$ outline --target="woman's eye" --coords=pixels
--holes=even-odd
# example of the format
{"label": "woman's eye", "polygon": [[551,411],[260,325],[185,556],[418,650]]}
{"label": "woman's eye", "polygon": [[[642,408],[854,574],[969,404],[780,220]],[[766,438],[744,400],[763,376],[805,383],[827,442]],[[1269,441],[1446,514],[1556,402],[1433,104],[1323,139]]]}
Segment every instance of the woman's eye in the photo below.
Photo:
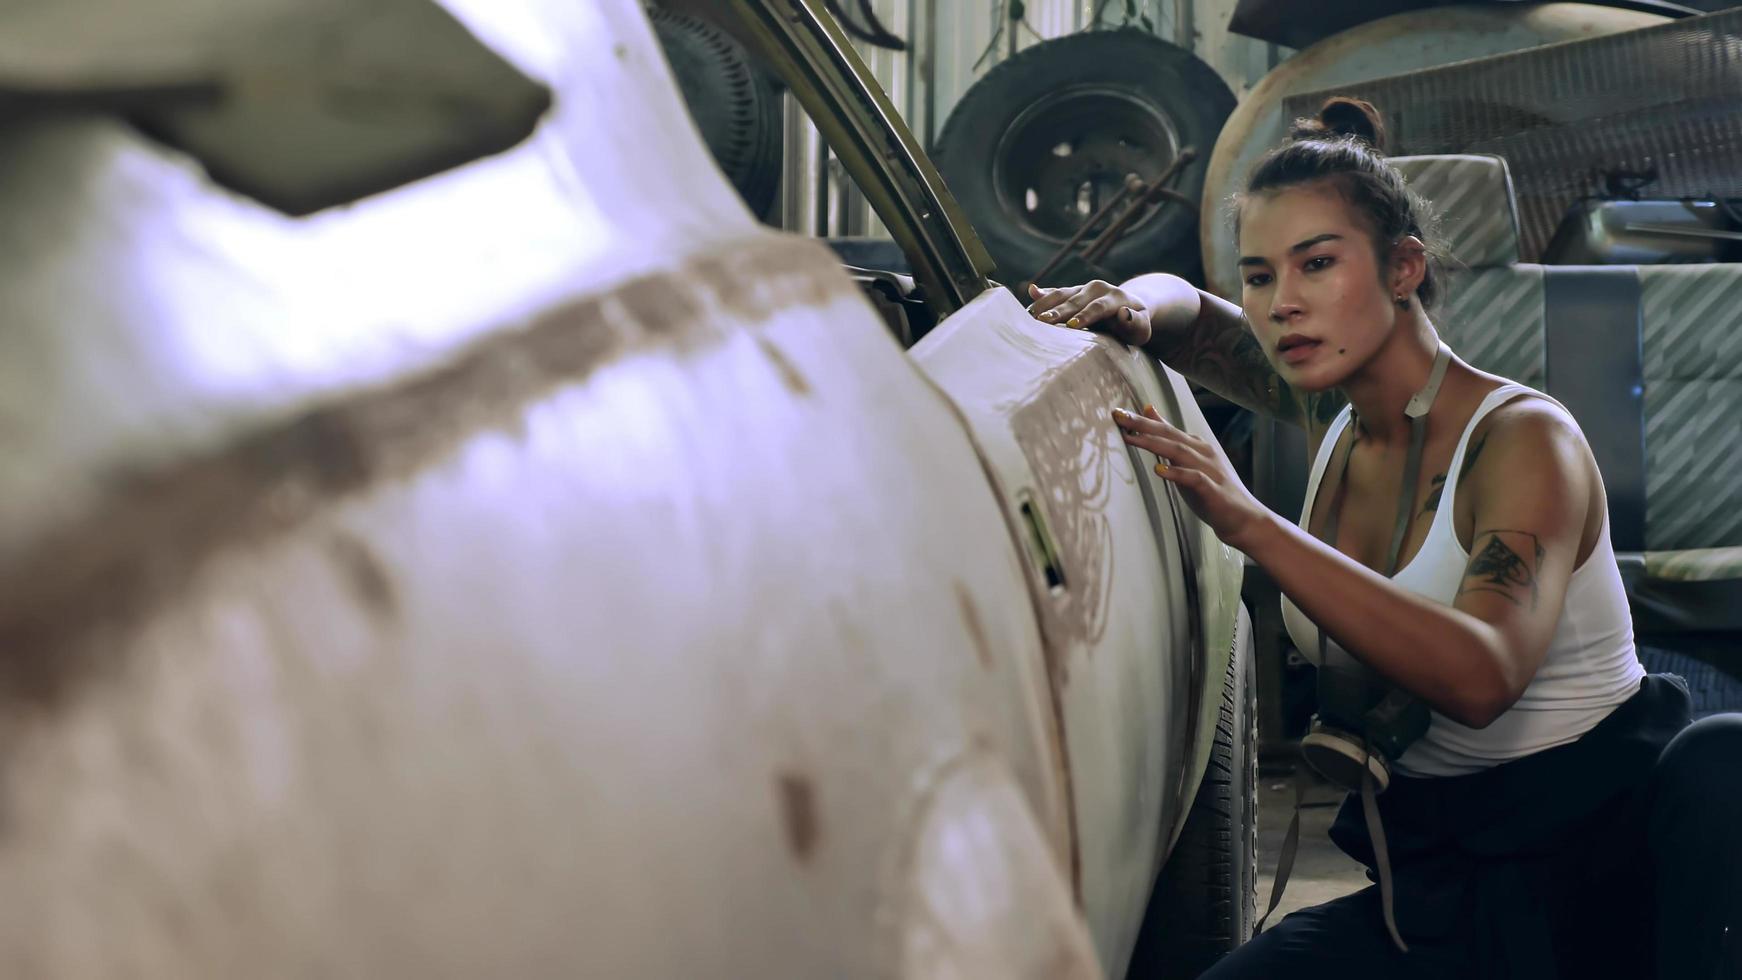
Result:
{"label": "woman's eye", "polygon": [[1247,277],[1245,282],[1248,287],[1257,288],[1267,284],[1270,280],[1270,275],[1262,273],[1258,273]]}
{"label": "woman's eye", "polygon": [[1320,271],[1325,268],[1327,268],[1334,263],[1334,258],[1329,256],[1320,256],[1309,259],[1305,264],[1306,271]]}

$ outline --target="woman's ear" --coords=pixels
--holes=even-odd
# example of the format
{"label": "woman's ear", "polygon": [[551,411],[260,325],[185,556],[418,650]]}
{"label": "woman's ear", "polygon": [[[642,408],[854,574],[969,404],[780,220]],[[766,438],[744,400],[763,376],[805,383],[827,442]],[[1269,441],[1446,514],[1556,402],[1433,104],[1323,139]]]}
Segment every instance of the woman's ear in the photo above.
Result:
{"label": "woman's ear", "polygon": [[1395,294],[1406,296],[1413,295],[1426,277],[1428,258],[1425,243],[1416,235],[1406,235],[1395,243],[1392,252],[1392,287]]}

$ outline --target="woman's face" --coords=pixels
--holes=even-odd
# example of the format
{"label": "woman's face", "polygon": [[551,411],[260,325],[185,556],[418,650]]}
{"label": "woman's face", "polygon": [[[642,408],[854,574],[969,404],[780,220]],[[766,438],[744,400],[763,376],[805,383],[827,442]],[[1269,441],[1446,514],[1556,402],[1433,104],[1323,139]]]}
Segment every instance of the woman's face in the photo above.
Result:
{"label": "woman's face", "polygon": [[1319,391],[1338,386],[1356,366],[1365,363],[1384,342],[1395,322],[1399,310],[1382,277],[1370,232],[1335,189],[1308,186],[1255,195],[1242,204],[1239,238],[1243,309],[1253,332],[1282,378],[1300,391]]}

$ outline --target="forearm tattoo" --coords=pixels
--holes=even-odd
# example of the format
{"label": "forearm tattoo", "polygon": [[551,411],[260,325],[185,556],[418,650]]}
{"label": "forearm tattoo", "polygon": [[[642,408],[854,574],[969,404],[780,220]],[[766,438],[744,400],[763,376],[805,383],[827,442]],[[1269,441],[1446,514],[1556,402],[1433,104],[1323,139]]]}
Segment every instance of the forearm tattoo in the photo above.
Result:
{"label": "forearm tattoo", "polygon": [[1481,532],[1477,537],[1478,546],[1470,559],[1458,595],[1475,592],[1490,592],[1500,595],[1523,608],[1528,593],[1529,610],[1537,609],[1539,595],[1538,578],[1545,553],[1536,534],[1523,531],[1496,529]]}
{"label": "forearm tattoo", "polygon": [[1213,317],[1203,317],[1181,337],[1179,342],[1162,351],[1161,359],[1191,379],[1243,406],[1285,422],[1302,422],[1299,405],[1293,392],[1271,364],[1258,341],[1242,323],[1228,323]]}

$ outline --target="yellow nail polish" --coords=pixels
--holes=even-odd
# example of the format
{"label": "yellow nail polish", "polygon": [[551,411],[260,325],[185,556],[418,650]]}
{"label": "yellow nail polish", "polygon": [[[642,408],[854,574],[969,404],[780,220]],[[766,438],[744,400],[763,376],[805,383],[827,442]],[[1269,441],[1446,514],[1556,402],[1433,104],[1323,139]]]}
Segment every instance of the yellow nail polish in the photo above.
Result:
{"label": "yellow nail polish", "polygon": [[1066,326],[1073,329],[1079,328],[1079,318],[1074,317],[1067,321]]}
{"label": "yellow nail polish", "polygon": [[1163,460],[1155,466],[1155,472],[1159,475],[1165,474],[1170,468],[1169,464]]}

